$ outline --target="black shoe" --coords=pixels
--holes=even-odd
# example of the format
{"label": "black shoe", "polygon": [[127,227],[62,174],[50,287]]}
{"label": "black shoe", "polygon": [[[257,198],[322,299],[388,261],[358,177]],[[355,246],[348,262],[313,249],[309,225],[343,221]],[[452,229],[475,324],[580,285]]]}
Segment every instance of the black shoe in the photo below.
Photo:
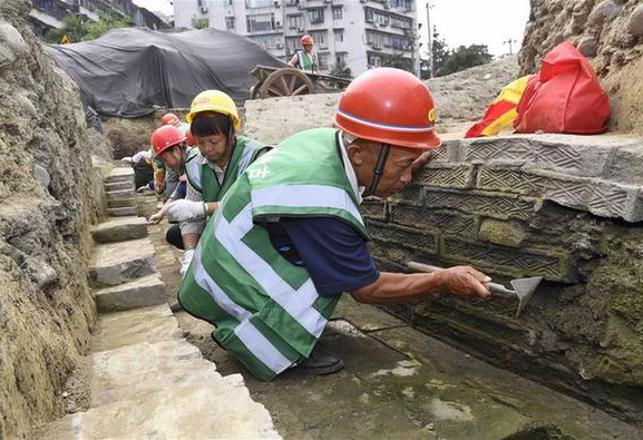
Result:
{"label": "black shoe", "polygon": [[340,371],[344,366],[343,360],[329,353],[319,349],[315,349],[308,358],[300,362],[297,366],[297,368],[305,370],[317,375],[325,375],[334,373]]}

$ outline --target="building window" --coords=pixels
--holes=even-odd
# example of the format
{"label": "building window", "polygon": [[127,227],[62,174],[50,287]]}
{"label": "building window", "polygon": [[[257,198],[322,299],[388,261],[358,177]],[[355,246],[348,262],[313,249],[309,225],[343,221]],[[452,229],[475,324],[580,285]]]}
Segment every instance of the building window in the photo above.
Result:
{"label": "building window", "polygon": [[312,37],[315,43],[319,49],[327,49],[328,47],[328,38],[327,31],[323,30],[325,31],[319,31],[309,32]]}
{"label": "building window", "polygon": [[225,17],[226,27],[227,30],[234,29],[235,25],[235,17]]}
{"label": "building window", "polygon": [[391,7],[400,8],[405,9],[403,10],[409,11],[413,9],[413,0],[388,0]]}
{"label": "building window", "polygon": [[368,57],[368,64],[369,68],[376,67],[381,67],[382,63],[382,61],[381,57],[369,54]]}
{"label": "building window", "polygon": [[328,70],[329,68],[329,55],[327,54],[318,54],[318,61],[320,70]]}
{"label": "building window", "polygon": [[285,3],[286,6],[297,6],[299,4],[299,0],[286,0]]}
{"label": "building window", "polygon": [[245,0],[246,9],[247,8],[261,8],[272,7],[273,5],[273,0]]}
{"label": "building window", "polygon": [[247,32],[254,32],[269,31],[274,29],[274,14],[262,14],[260,15],[247,15],[246,18],[247,28]]}
{"label": "building window", "polygon": [[412,20],[400,17],[395,16],[391,16],[391,18],[390,23],[392,27],[403,29],[411,29],[412,27]]}
{"label": "building window", "polygon": [[341,6],[337,7],[334,6],[332,9],[333,20],[341,20],[343,16],[343,10]]}
{"label": "building window", "polygon": [[378,25],[384,26],[388,25],[389,19],[387,13],[370,8],[365,8],[365,18],[366,22],[371,23]]}
{"label": "building window", "polygon": [[341,29],[335,29],[334,31],[335,41],[338,42],[342,42],[344,41],[343,34],[343,30]]}
{"label": "building window", "polygon": [[322,8],[314,8],[309,11],[310,15],[310,20],[312,24],[316,24],[323,23],[324,21],[324,9]]}
{"label": "building window", "polygon": [[299,41],[300,41],[299,37],[287,37],[286,40],[286,51],[288,55],[295,53],[299,48]]}
{"label": "building window", "polygon": [[345,65],[346,63],[346,55],[344,54],[336,54],[336,65]]}
{"label": "building window", "polygon": [[304,28],[303,27],[303,15],[299,14],[297,15],[289,15],[288,18],[288,25],[290,29]]}

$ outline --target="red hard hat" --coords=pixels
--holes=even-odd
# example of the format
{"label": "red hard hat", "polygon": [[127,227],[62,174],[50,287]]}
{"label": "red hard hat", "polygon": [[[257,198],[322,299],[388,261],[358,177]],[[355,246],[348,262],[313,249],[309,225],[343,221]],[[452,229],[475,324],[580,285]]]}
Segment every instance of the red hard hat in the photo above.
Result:
{"label": "red hard hat", "polygon": [[165,113],[161,118],[161,124],[164,125],[177,125],[181,121],[180,120],[177,115],[176,115],[172,113]]}
{"label": "red hard hat", "polygon": [[435,133],[434,125],[436,118],[434,103],[427,86],[413,75],[403,70],[391,68],[376,68],[363,73],[350,83],[342,95],[335,117],[335,124],[344,131],[356,137],[403,147],[427,149],[437,148],[441,142]]}
{"label": "red hard hat", "polygon": [[312,36],[311,36],[307,34],[300,39],[300,42],[302,46],[307,45],[313,45],[314,42]]}
{"label": "red hard hat", "polygon": [[196,140],[189,129],[186,132],[186,142],[188,146],[193,147],[197,145]]}
{"label": "red hard hat", "polygon": [[157,157],[169,148],[180,144],[186,140],[185,136],[178,128],[171,125],[165,125],[155,130],[151,137],[151,141],[155,157]]}

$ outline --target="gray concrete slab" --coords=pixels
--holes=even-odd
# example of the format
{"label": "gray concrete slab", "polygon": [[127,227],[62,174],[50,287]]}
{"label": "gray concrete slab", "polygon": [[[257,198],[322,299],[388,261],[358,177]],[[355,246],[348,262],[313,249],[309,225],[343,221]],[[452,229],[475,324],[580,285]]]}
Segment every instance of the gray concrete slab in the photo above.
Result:
{"label": "gray concrete slab", "polygon": [[110,208],[106,209],[109,216],[117,217],[126,216],[134,216],[138,215],[138,208],[135,206],[127,206],[129,207],[124,207]]}

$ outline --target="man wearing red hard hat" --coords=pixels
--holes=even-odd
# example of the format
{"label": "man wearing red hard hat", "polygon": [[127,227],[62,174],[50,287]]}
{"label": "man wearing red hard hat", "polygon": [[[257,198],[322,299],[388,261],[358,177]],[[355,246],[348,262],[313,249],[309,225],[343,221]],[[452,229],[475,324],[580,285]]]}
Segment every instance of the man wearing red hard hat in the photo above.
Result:
{"label": "man wearing red hard hat", "polygon": [[314,43],[313,39],[310,35],[306,34],[299,40],[304,50],[298,50],[287,64],[291,67],[294,67],[304,71],[312,73],[319,72],[319,66],[317,54],[313,50]]}
{"label": "man wearing red hard hat", "polygon": [[318,374],[330,374],[342,368],[344,362],[331,354],[314,349],[342,293],[349,292],[359,303],[394,304],[420,298],[436,292],[449,292],[456,295],[485,297],[490,294],[485,285],[491,278],[467,266],[454,267],[437,273],[408,274],[379,272],[367,250],[368,234],[358,208],[364,195],[386,197],[400,191],[411,182],[413,172],[427,162],[430,151],[441,145],[434,129],[436,114],[433,101],[426,85],[409,73],[398,69],[380,68],[363,73],[346,88],[334,118],[338,129],[320,128],[296,133],[247,168],[223,199],[222,206],[203,234],[179,291],[178,298],[183,308],[194,316],[214,324],[213,338],[240,361],[258,379],[271,380],[284,371],[296,367]]}

